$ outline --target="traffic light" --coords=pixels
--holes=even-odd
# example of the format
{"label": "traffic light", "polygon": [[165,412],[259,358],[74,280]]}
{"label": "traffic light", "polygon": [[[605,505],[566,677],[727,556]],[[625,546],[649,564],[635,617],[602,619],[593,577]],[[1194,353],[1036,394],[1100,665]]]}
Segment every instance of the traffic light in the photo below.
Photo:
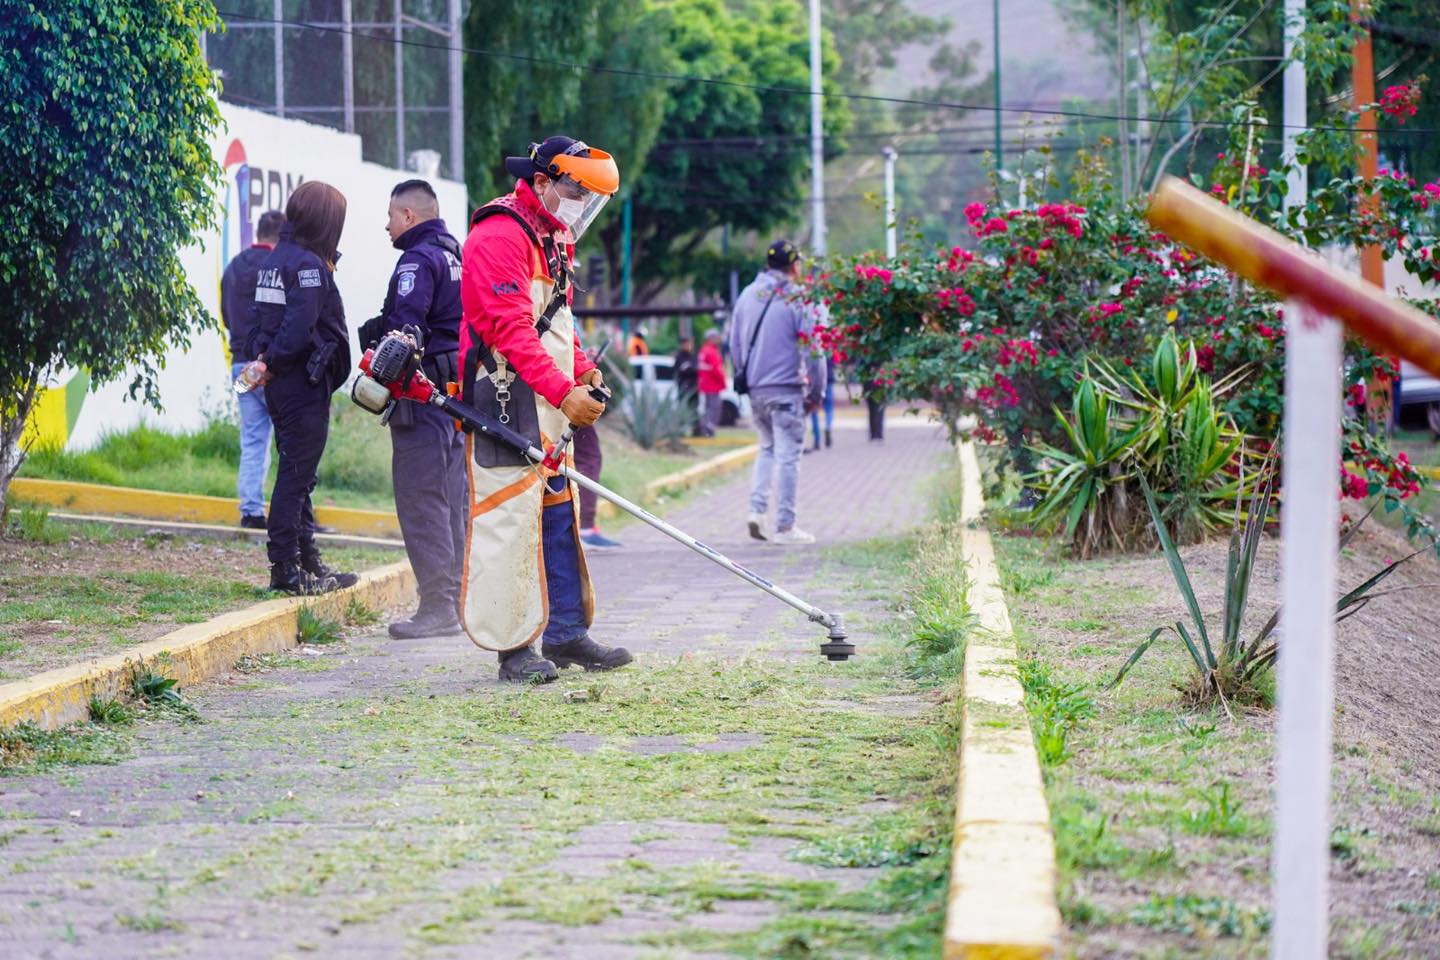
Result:
{"label": "traffic light", "polygon": [[602,255],[591,255],[587,258],[586,289],[594,292],[604,285],[605,259]]}

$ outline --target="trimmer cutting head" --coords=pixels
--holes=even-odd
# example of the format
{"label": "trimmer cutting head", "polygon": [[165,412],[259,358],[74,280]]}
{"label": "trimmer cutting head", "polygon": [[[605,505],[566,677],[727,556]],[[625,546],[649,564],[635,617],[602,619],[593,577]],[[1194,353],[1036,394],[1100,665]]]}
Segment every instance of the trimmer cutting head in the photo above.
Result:
{"label": "trimmer cutting head", "polygon": [[846,661],[854,654],[856,649],[854,644],[849,642],[840,617],[836,614],[830,627],[827,642],[822,644],[820,648],[821,654],[831,661]]}

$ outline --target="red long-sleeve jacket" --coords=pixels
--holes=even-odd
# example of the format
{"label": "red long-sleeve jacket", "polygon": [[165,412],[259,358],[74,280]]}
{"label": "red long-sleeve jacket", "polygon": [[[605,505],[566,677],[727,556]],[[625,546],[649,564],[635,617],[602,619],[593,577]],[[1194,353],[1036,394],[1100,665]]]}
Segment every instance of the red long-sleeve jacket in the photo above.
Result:
{"label": "red long-sleeve jacket", "polygon": [[[531,285],[532,277],[550,275],[545,260],[519,224],[507,214],[484,217],[473,226],[464,245],[461,286],[463,319],[460,332],[460,356],[465,356],[476,337],[489,348],[499,351],[520,378],[555,408],[593,365],[576,340],[573,370],[564,371],[551,359],[535,330]],[[525,181],[518,181],[510,203],[533,224],[540,239],[554,233],[558,241],[569,236],[567,230],[543,206]]]}

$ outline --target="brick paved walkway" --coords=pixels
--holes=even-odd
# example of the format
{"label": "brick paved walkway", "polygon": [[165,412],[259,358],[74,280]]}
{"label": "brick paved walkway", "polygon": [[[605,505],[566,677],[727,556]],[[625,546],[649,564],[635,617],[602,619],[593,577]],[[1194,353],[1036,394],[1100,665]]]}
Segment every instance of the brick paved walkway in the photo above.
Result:
{"label": "brick paved walkway", "polygon": [[[543,772],[545,797],[575,789],[566,758],[683,757],[755,748],[764,738],[740,731],[697,744],[683,728],[628,738],[623,753],[600,750],[615,739],[578,728],[536,748],[531,767],[517,766],[486,747],[468,711],[514,693],[494,681],[494,658],[459,640],[396,643],[374,628],[342,645],[283,659],[279,668],[239,674],[188,691],[207,723],[138,724],[133,753],[114,766],[66,766],[43,775],[0,779],[0,957],[399,957],[573,957],[692,956],[679,946],[655,946],[668,931],[753,929],[780,910],[770,901],[728,900],[680,918],[658,901],[630,898],[595,923],[575,928],[485,911],[489,900],[585,900],[586,886],[638,855],[654,868],[702,865],[864,886],[867,870],[823,870],[786,859],[796,840],[761,835],[739,845],[715,819],[647,819],[643,810],[623,820],[581,824],[558,855],[567,889],[554,890],[556,864],[534,881],[512,875],[506,865],[534,859],[531,810],[516,811],[524,828],[500,832],[455,814],[457,791],[491,812],[506,801],[506,783]],[[860,422],[846,419],[836,429],[836,448],[803,458],[799,523],[821,539],[816,547],[782,549],[752,542],[744,535],[748,475],[717,486],[667,516],[693,534],[817,604],[854,615],[861,654],[880,607],[824,560],[844,544],[903,531],[927,514],[929,477],[951,456],[937,427],[896,423],[885,444],[866,444]],[[814,661],[822,634],[795,613],[646,527],[632,524],[621,531],[625,549],[591,559],[602,610],[592,634],[627,646],[640,657],[631,671],[655,671],[691,650],[729,656],[751,649]],[[525,694],[559,703],[558,685]],[[370,736],[364,723],[392,717],[399,720]],[[913,712],[914,704],[894,703],[894,714]],[[454,916],[472,900],[476,916]],[[460,941],[435,932],[465,930]]]}

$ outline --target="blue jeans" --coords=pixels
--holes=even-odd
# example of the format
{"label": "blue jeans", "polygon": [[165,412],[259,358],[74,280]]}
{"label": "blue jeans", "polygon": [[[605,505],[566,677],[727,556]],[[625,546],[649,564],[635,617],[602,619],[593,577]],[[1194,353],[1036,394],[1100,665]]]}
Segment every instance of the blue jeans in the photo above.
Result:
{"label": "blue jeans", "polygon": [[[268,472],[270,458],[272,426],[265,400],[265,389],[258,387],[237,396],[240,415],[240,458],[237,479],[237,492],[242,516],[263,516],[265,512],[263,485]],[[232,380],[238,377],[245,363],[232,363]]]}
{"label": "blue jeans", "polygon": [[[542,508],[542,539],[549,608],[549,619],[543,634],[543,643],[553,646],[569,644],[588,635],[582,600],[578,547],[575,538],[573,505],[567,501]],[[553,492],[563,491],[567,480],[561,476],[548,480],[548,488]]]}
{"label": "blue jeans", "polygon": [[760,449],[755,463],[750,500],[751,513],[762,514],[767,513],[772,483],[778,468],[776,531],[787,531],[795,525],[799,464],[805,438],[804,399],[799,389],[772,394],[756,390],[751,395],[753,421],[759,435]]}
{"label": "blue jeans", "polygon": [[[834,419],[834,387],[833,382],[828,382],[824,395],[822,407],[825,415],[824,431],[832,431]],[[810,421],[814,444],[817,448],[821,446],[822,440],[819,411],[810,414]]]}

